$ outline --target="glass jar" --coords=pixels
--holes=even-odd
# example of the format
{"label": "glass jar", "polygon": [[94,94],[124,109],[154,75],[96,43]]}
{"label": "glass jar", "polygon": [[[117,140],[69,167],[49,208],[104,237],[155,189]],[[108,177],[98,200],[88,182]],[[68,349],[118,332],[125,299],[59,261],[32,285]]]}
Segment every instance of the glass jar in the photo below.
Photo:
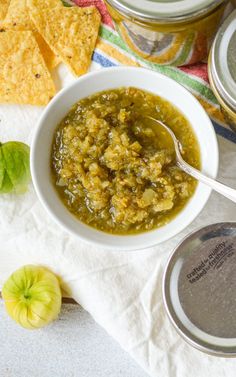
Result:
{"label": "glass jar", "polygon": [[159,64],[179,66],[196,63],[206,58],[212,41],[223,16],[228,0],[200,0],[198,1],[186,0],[105,0],[109,11],[115,23],[118,32],[129,47],[134,53],[143,58]]}
{"label": "glass jar", "polygon": [[235,132],[236,130],[236,10],[234,10],[229,17],[228,17],[220,28],[215,38],[209,57],[208,72],[209,70],[209,78],[212,89],[221,106],[222,112],[226,121]]}

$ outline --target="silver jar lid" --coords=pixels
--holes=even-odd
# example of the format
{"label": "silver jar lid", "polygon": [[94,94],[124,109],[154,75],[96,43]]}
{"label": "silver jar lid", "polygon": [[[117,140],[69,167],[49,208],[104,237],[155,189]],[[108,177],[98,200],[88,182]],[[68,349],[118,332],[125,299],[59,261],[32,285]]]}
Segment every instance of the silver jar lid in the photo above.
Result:
{"label": "silver jar lid", "polygon": [[193,233],[182,241],[182,242],[174,251],[169,260],[165,271],[163,283],[163,291],[164,303],[169,317],[180,335],[192,345],[200,350],[210,354],[227,357],[236,357],[236,223],[220,223],[212,225],[206,227]]}
{"label": "silver jar lid", "polygon": [[234,10],[219,29],[212,47],[210,66],[211,74],[213,82],[220,96],[232,110],[236,111],[236,10]]}
{"label": "silver jar lid", "polygon": [[122,14],[131,18],[136,18],[143,21],[152,22],[176,22],[180,21],[191,20],[204,14],[210,11],[226,1],[224,0],[199,0],[197,1],[189,0],[124,0],[106,0],[112,7],[116,9]]}

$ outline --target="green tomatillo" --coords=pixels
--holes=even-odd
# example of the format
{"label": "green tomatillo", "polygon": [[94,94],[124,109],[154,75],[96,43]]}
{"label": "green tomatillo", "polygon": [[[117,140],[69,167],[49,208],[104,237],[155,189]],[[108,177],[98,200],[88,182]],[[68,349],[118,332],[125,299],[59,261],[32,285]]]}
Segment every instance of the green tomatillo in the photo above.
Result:
{"label": "green tomatillo", "polygon": [[40,328],[48,324],[52,321],[57,318],[61,308],[61,291],[58,279],[54,274],[45,267],[33,265],[26,265],[14,272],[5,283],[2,290],[2,294],[5,304],[6,309],[10,317],[23,327],[29,329],[35,329]]}

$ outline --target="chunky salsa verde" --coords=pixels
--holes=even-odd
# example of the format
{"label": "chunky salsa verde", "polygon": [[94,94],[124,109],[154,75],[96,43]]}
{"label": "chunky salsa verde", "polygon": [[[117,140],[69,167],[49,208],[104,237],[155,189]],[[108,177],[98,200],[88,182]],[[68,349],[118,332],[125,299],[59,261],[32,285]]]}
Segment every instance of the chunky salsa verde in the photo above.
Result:
{"label": "chunky salsa verde", "polygon": [[101,92],[81,100],[75,104],[59,125],[55,133],[52,148],[51,162],[52,178],[56,189],[65,206],[81,221],[102,231],[115,234],[125,235],[147,231],[164,225],[172,220],[184,207],[195,191],[196,181],[179,169],[176,165],[173,143],[164,129],[159,127],[151,120],[146,117],[151,116],[164,122],[171,128],[182,143],[185,160],[194,167],[199,169],[201,164],[199,148],[197,140],[189,122],[179,110],[167,101],[151,93],[132,87],[127,87]]}

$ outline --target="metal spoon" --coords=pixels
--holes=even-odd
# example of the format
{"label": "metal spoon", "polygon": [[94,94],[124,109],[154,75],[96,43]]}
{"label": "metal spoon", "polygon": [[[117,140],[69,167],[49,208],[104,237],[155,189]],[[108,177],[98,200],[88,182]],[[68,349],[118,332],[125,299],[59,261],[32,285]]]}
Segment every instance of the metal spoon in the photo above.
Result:
{"label": "metal spoon", "polygon": [[199,181],[205,184],[210,187],[214,190],[232,201],[236,203],[236,190],[229,187],[205,175],[187,163],[182,157],[181,152],[183,152],[182,146],[180,142],[176,137],[173,131],[166,125],[161,121],[154,118],[150,116],[145,117],[148,118],[160,125],[167,131],[173,140],[176,154],[176,158],[177,166],[185,172]]}

